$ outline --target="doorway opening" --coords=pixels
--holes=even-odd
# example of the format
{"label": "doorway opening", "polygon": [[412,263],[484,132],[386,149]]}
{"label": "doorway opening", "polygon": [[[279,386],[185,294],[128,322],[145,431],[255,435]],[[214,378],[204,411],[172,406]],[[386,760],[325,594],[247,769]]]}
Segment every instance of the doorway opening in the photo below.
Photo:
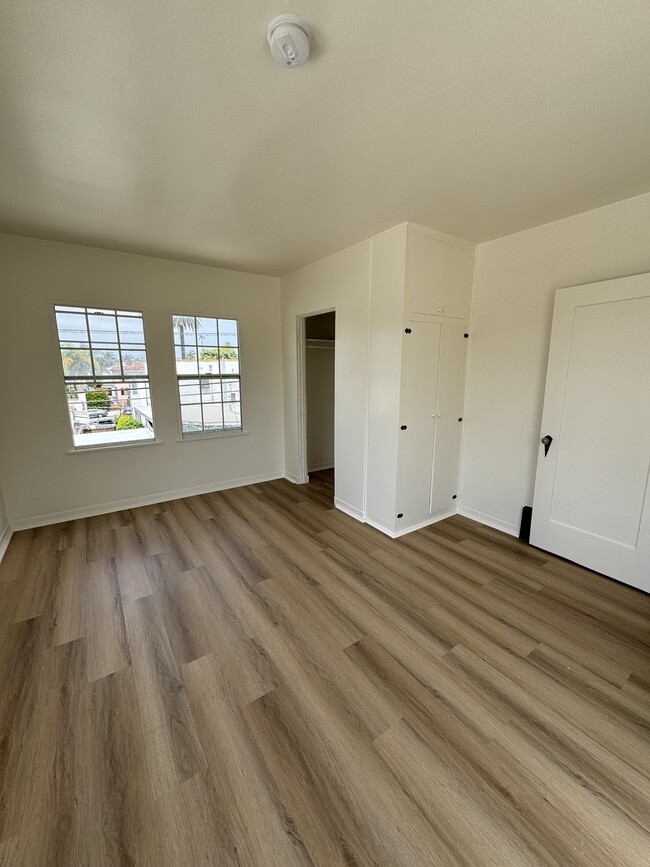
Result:
{"label": "doorway opening", "polygon": [[333,502],[334,498],[335,451],[335,357],[336,319],[335,310],[327,310],[298,317],[298,384],[299,422],[298,441],[300,456],[300,466],[299,483],[311,483]]}

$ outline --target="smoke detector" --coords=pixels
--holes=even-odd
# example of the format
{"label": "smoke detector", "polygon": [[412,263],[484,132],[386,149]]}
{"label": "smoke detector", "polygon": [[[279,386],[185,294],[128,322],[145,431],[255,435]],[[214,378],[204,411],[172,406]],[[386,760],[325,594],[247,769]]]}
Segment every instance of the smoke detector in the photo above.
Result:
{"label": "smoke detector", "polygon": [[273,58],[279,65],[289,68],[302,66],[308,60],[310,47],[310,31],[308,25],[291,15],[282,15],[275,18],[268,27],[267,36]]}

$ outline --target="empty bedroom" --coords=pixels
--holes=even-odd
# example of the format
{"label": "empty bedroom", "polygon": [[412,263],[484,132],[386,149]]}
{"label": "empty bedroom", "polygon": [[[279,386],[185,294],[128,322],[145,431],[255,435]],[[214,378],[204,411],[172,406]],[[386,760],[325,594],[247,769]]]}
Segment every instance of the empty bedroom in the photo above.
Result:
{"label": "empty bedroom", "polygon": [[650,5],[633,0],[341,2],[51,2],[5,0],[0,15],[0,867],[649,867],[650,844]]}

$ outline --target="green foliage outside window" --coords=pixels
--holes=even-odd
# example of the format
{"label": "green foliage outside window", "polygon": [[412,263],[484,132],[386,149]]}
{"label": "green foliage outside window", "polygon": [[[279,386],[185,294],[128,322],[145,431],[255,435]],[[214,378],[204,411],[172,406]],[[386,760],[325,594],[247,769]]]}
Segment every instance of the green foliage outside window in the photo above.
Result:
{"label": "green foliage outside window", "polygon": [[88,409],[108,409],[110,405],[109,394],[106,390],[98,389],[97,390],[86,392],[86,402]]}
{"label": "green foliage outside window", "polygon": [[200,355],[201,360],[217,360],[218,358],[229,359],[238,359],[238,354],[237,350],[228,344],[227,345],[218,349],[202,349]]}
{"label": "green foliage outside window", "polygon": [[145,426],[141,422],[132,416],[127,414],[123,414],[118,417],[116,424],[116,430],[124,430],[142,428]]}

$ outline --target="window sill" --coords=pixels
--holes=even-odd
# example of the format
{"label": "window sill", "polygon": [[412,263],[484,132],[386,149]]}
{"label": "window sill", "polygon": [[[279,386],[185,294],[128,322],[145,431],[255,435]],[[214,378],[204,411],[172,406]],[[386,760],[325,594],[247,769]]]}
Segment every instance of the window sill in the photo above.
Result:
{"label": "window sill", "polygon": [[121,443],[103,444],[81,446],[66,450],[66,454],[71,455],[76,455],[86,453],[108,450],[119,450],[137,447],[158,445],[163,444],[164,440],[151,438]]}
{"label": "window sill", "polygon": [[208,439],[219,439],[227,437],[247,436],[250,435],[250,431],[238,429],[236,430],[229,430],[210,432],[204,432],[189,434],[184,437],[180,437],[176,441],[180,443],[196,442]]}

